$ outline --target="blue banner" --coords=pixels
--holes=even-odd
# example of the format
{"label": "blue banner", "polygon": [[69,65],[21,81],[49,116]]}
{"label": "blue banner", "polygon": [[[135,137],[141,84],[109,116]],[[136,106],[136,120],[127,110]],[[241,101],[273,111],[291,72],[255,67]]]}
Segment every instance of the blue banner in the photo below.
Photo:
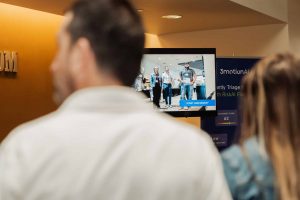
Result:
{"label": "blue banner", "polygon": [[233,143],[239,138],[240,133],[239,126],[240,128],[239,105],[239,101],[241,94],[241,81],[244,75],[246,75],[259,59],[239,58],[216,58],[216,91],[217,105],[218,113],[216,117],[206,117],[202,118],[201,123],[201,128],[211,135],[217,147],[221,150],[229,146]]}
{"label": "blue banner", "polygon": [[216,106],[216,101],[214,100],[180,100],[180,107],[195,107],[210,106]]}

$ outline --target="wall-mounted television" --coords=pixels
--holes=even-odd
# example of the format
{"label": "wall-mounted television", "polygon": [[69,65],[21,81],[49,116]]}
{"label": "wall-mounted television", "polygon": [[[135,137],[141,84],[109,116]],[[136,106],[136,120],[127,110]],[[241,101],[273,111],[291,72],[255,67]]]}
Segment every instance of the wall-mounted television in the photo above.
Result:
{"label": "wall-mounted television", "polygon": [[145,101],[153,105],[153,108],[159,111],[164,112],[177,117],[189,117],[215,115],[217,110],[216,105],[216,60],[216,48],[147,48],[141,63],[140,73],[136,79],[134,86],[135,90],[145,95]]}

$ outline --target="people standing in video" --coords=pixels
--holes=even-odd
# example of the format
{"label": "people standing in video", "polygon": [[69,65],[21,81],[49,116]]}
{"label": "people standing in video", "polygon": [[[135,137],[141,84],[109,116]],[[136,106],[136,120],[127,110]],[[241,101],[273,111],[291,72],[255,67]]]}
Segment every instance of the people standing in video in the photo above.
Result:
{"label": "people standing in video", "polygon": [[171,102],[172,100],[172,87],[173,79],[170,73],[169,68],[168,66],[165,67],[165,71],[162,75],[163,89],[163,96],[165,100],[166,106],[166,108],[171,108],[172,106]]}
{"label": "people standing in video", "polygon": [[206,89],[205,78],[205,74],[204,69],[199,76],[197,76],[196,82],[196,86],[197,100],[201,100],[206,99]]}
{"label": "people standing in video", "polygon": [[195,72],[192,68],[191,70],[190,67],[189,63],[184,64],[185,68],[184,70],[180,72],[180,80],[179,80],[181,83],[181,100],[192,100],[193,86],[193,85],[195,82],[197,77]]}
{"label": "people standing in video", "polygon": [[153,92],[153,104],[160,108],[160,101],[162,89],[162,79],[159,73],[159,69],[156,65],[156,67],[154,67],[154,72],[155,73],[151,74],[150,82],[151,88]]}
{"label": "people standing in video", "polygon": [[143,91],[144,87],[144,76],[141,72],[137,77],[135,81],[134,86],[136,91],[139,92]]}

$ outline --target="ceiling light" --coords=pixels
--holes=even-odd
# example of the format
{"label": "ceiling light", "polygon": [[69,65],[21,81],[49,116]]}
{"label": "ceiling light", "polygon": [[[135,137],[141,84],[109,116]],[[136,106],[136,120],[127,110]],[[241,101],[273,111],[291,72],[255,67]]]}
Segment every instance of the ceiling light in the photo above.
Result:
{"label": "ceiling light", "polygon": [[183,17],[180,15],[165,15],[163,16],[162,17],[162,18],[167,19],[180,19]]}
{"label": "ceiling light", "polygon": [[144,11],[143,9],[138,9],[136,10],[140,13]]}

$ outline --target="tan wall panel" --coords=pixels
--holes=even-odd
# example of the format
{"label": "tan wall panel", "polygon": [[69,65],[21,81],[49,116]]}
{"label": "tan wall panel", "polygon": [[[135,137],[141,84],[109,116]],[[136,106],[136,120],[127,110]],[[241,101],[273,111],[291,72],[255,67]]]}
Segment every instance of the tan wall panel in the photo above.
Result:
{"label": "tan wall panel", "polygon": [[289,0],[229,0],[231,1],[239,4],[249,8],[273,17],[283,21],[287,22],[287,1]]}
{"label": "tan wall panel", "polygon": [[162,47],[167,47],[171,48],[180,47],[193,48],[200,47],[209,48],[213,47],[217,48],[217,56],[237,56],[250,57],[264,56],[278,52],[283,51],[289,50],[289,46],[288,25],[284,24],[276,24],[272,25],[268,25],[235,28],[203,31],[189,32],[183,33],[164,35],[159,37],[160,43]]}
{"label": "tan wall panel", "polygon": [[24,122],[53,111],[56,107],[52,101],[52,88],[51,77],[49,73],[49,66],[54,55],[56,46],[55,41],[55,34],[63,17],[55,15],[0,3],[0,22],[1,26],[0,37],[0,50],[14,51],[18,52],[18,59],[19,71],[15,77],[3,75],[0,76],[0,95],[1,99],[0,106],[0,141],[4,138],[9,131],[16,126]]}
{"label": "tan wall panel", "polygon": [[161,48],[161,43],[160,45],[159,37],[157,35],[153,34],[146,33],[145,36],[146,37],[145,42],[145,47],[148,48]]}
{"label": "tan wall panel", "polygon": [[300,53],[300,28],[299,24],[300,14],[299,9],[300,11],[300,1],[298,0],[288,0],[288,5],[289,11],[288,15],[289,31],[289,37],[291,46],[291,50],[297,52],[299,55]]}

